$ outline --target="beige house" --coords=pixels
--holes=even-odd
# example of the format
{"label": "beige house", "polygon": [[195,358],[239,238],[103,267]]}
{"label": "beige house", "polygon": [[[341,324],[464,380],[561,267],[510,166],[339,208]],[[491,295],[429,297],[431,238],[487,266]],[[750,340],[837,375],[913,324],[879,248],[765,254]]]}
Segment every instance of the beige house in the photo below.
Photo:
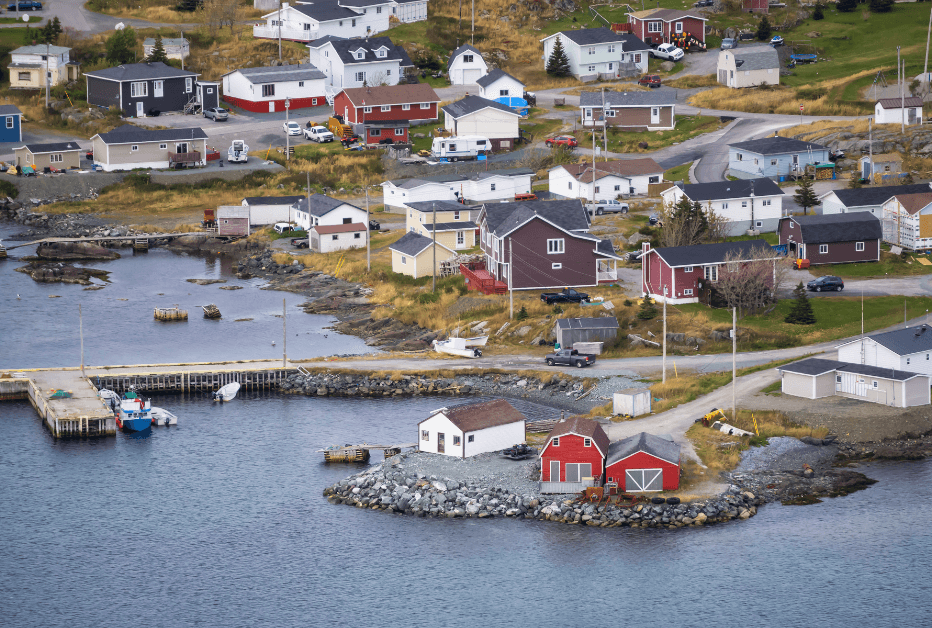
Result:
{"label": "beige house", "polygon": [[11,61],[8,67],[11,88],[18,89],[35,89],[44,88],[46,84],[45,74],[48,73],[48,84],[52,86],[78,79],[80,68],[79,64],[70,60],[70,48],[51,45],[31,45],[18,48],[10,53]]}
{"label": "beige house", "polygon": [[[181,60],[188,57],[190,52],[188,39],[183,38],[163,38],[162,42],[166,55],[170,59],[176,59]],[[150,37],[145,39],[143,44],[144,50],[144,55],[146,58],[150,57],[155,46],[156,40]]]}
{"label": "beige house", "polygon": [[[415,278],[428,277],[432,275],[435,269],[439,273],[442,262],[456,255],[453,250],[437,242],[435,254],[433,240],[414,232],[410,231],[389,247],[392,255],[392,270],[397,273],[411,276]],[[436,258],[436,266],[433,265]]]}
{"label": "beige house", "polygon": [[346,223],[348,224],[316,225],[308,231],[310,249],[320,253],[327,253],[340,250],[365,247],[368,233],[367,225],[363,223]]}
{"label": "beige house", "polygon": [[444,121],[445,128],[454,136],[480,136],[490,139],[494,153],[500,150],[511,150],[519,136],[519,126],[520,114],[501,103],[472,95],[468,95],[462,99],[442,107],[445,116]]}
{"label": "beige house", "polygon": [[406,223],[406,231],[413,232],[428,238],[432,238],[432,233],[436,231],[437,242],[446,248],[457,251],[473,248],[476,244],[476,232],[477,226],[473,219],[480,211],[480,207],[472,207],[451,201],[409,202]]}
{"label": "beige house", "polygon": [[157,169],[202,166],[206,165],[207,137],[201,128],[184,128],[155,130],[145,129],[129,125],[123,125],[109,132],[97,134],[91,138],[95,165],[99,165],[104,171],[144,169]]}
{"label": "beige house", "polygon": [[785,394],[814,400],[835,395],[885,405],[904,408],[930,404],[930,382],[932,376],[887,368],[815,358],[810,358],[778,368],[782,379],[781,390]]}
{"label": "beige house", "polygon": [[722,50],[719,54],[717,67],[719,83],[728,87],[735,88],[752,87],[762,85],[779,85],[780,63],[777,51],[769,45],[760,45]]}
{"label": "beige house", "polygon": [[80,146],[74,141],[69,142],[25,145],[14,149],[14,160],[17,167],[31,166],[42,172],[46,167],[57,170],[76,169],[80,167]]}

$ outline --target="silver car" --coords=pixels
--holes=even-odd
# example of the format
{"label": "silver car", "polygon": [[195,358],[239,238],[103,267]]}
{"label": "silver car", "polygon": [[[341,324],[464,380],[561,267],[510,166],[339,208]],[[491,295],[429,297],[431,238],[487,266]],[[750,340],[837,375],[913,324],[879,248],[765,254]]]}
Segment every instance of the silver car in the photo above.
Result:
{"label": "silver car", "polygon": [[721,44],[721,50],[737,48],[738,44],[738,40],[733,38],[723,38]]}
{"label": "silver car", "polygon": [[229,111],[221,107],[216,107],[214,108],[209,108],[204,110],[203,116],[206,118],[213,119],[216,121],[223,121],[227,120],[229,116]]}

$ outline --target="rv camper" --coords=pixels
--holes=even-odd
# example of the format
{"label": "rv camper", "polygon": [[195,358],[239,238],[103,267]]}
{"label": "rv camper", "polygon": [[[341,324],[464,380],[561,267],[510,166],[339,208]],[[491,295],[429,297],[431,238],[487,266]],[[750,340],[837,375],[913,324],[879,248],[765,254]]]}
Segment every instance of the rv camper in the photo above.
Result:
{"label": "rv camper", "polygon": [[479,136],[459,136],[457,137],[448,137],[434,138],[432,144],[431,155],[436,158],[445,158],[451,161],[474,159],[491,151],[491,143],[487,138]]}

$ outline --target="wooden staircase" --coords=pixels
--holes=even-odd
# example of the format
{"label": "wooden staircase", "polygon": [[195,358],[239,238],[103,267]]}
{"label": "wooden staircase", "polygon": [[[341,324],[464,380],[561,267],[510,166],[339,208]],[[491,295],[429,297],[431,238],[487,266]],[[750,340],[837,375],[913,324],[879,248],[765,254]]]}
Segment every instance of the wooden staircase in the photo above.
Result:
{"label": "wooden staircase", "polygon": [[476,290],[486,295],[493,294],[506,294],[508,291],[508,284],[498,280],[484,268],[471,268],[465,264],[461,264],[460,271],[466,281],[467,288],[471,290]]}

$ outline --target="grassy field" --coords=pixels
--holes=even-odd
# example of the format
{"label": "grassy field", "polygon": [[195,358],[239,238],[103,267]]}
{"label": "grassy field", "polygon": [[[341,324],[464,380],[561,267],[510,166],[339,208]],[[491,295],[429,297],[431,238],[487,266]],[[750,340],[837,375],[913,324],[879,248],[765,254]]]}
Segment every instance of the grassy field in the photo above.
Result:
{"label": "grassy field", "polygon": [[688,89],[704,87],[714,87],[719,85],[716,75],[712,75],[698,76],[692,75],[686,76],[671,80],[664,81],[665,85],[679,89]]}
{"label": "grassy field", "polygon": [[686,183],[691,183],[691,179],[689,177],[689,171],[693,163],[691,162],[668,169],[664,174],[664,180],[669,181],[683,181]]}
{"label": "grassy field", "polygon": [[879,262],[873,262],[825,265],[811,268],[812,274],[817,276],[828,275],[834,275],[846,278],[861,278],[895,276],[907,276],[932,274],[932,264],[928,265],[920,264],[917,260],[921,258],[930,261],[929,256],[908,255],[906,260],[887,251],[881,251],[881,258]]}
{"label": "grassy field", "polygon": [[[619,130],[609,127],[609,134],[608,150],[613,152],[634,153],[649,152],[696,137],[703,134],[719,130],[725,126],[717,117],[676,115],[676,126],[673,130],[637,132]],[[581,143],[587,146],[592,144],[592,133],[585,133]],[[640,148],[640,143],[646,143],[649,148]]]}

